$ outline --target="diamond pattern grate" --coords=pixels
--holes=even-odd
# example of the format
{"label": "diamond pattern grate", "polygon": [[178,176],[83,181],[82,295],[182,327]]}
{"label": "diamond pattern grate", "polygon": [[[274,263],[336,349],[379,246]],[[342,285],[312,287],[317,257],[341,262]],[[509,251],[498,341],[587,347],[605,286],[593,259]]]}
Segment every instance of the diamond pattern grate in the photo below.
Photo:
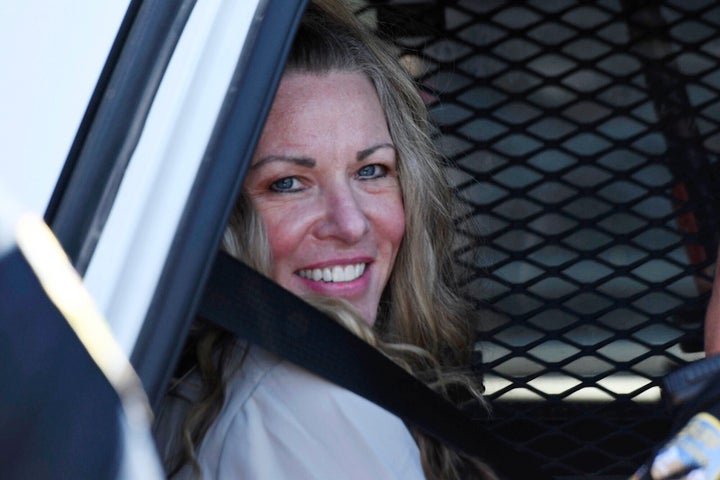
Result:
{"label": "diamond pattern grate", "polygon": [[494,429],[499,437],[542,459],[548,471],[558,476],[621,476],[631,473],[668,431],[669,415],[659,404],[657,382],[668,370],[700,357],[702,314],[712,271],[720,217],[720,65],[720,4],[697,0],[587,2],[556,0],[522,2],[469,1],[359,2],[358,14],[395,41],[404,64],[418,77],[438,127],[437,140],[448,160],[447,170],[463,206],[455,222],[463,240],[457,249],[457,261],[468,270],[466,289],[483,315],[479,331],[488,393],[495,407]]}

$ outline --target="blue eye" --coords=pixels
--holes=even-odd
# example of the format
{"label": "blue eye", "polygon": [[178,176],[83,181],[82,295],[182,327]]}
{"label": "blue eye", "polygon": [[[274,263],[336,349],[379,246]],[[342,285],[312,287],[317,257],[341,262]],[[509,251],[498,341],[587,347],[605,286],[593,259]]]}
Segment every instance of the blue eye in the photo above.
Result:
{"label": "blue eye", "polygon": [[358,177],[365,179],[369,179],[381,177],[385,176],[387,173],[387,168],[381,165],[375,164],[370,164],[362,167],[358,172]]}
{"label": "blue eye", "polygon": [[270,185],[270,189],[277,192],[291,192],[299,190],[300,186],[298,180],[294,177],[284,177],[274,182]]}

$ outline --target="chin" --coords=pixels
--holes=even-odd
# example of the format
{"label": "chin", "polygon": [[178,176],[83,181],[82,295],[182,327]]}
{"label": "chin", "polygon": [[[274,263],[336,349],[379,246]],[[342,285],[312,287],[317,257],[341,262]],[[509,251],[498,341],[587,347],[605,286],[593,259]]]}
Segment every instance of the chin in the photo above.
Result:
{"label": "chin", "polygon": [[377,314],[377,306],[373,308],[365,306],[357,306],[353,305],[359,315],[362,319],[368,326],[373,327],[376,320]]}

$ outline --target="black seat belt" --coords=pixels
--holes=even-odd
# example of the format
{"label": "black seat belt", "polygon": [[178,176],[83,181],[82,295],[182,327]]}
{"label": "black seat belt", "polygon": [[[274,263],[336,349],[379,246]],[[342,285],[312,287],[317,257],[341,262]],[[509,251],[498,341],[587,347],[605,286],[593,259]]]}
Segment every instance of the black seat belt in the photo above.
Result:
{"label": "black seat belt", "polygon": [[229,255],[221,251],[216,260],[198,314],[202,318],[222,327],[253,344],[257,345],[373,402],[421,430],[454,448],[486,461],[505,479],[549,479],[528,455],[519,453],[509,444],[495,437],[482,422],[472,419],[375,349],[318,310]]}

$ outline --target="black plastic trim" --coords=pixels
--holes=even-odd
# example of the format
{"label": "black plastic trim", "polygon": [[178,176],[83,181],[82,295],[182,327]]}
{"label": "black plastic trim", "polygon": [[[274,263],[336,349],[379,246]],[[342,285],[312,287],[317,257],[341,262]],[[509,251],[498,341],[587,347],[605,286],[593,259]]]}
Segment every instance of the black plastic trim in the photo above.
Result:
{"label": "black plastic trim", "polygon": [[89,263],[119,188],[126,169],[140,137],[154,98],[171,57],[196,0],[181,0],[169,2],[162,0],[132,1],[122,24],[73,144],[48,208],[45,217],[78,271],[83,274]]}
{"label": "black plastic trim", "polygon": [[308,0],[300,0],[291,4],[285,0],[268,0],[260,3],[207,149],[203,163],[194,184],[131,359],[141,378],[153,405],[157,405],[169,381],[198,306],[226,225],[274,97],[294,35]]}
{"label": "black plastic trim", "polygon": [[86,141],[93,123],[96,119],[101,102],[108,90],[109,85],[123,49],[143,0],[132,0],[127,9],[110,50],[100,74],[97,82],[76,134],[44,215],[45,222],[51,224],[55,222],[57,211],[77,165],[79,156],[83,146]]}

